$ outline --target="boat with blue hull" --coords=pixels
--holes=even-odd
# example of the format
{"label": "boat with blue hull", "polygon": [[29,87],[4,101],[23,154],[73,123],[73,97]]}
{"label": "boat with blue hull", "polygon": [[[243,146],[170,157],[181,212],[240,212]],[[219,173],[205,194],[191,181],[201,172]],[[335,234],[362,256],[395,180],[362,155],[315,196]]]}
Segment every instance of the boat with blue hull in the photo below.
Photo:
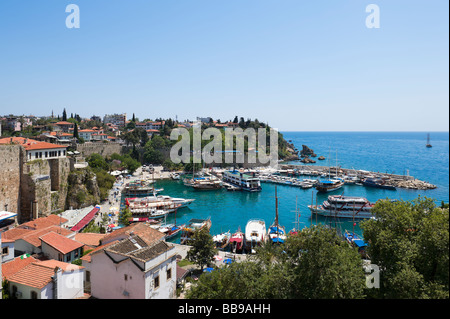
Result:
{"label": "boat with blue hull", "polygon": [[364,186],[377,188],[391,190],[396,190],[396,188],[394,186],[386,184],[386,183],[387,182],[380,178],[367,178],[363,180],[362,183]]}

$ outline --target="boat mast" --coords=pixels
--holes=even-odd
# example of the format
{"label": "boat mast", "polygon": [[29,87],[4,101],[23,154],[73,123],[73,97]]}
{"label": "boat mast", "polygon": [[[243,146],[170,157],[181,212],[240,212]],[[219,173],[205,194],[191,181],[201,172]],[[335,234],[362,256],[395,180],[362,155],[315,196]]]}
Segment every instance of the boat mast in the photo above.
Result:
{"label": "boat mast", "polygon": [[277,187],[275,184],[275,196],[276,202],[275,200],[276,207],[276,211],[275,224],[278,228],[278,202],[277,191]]}

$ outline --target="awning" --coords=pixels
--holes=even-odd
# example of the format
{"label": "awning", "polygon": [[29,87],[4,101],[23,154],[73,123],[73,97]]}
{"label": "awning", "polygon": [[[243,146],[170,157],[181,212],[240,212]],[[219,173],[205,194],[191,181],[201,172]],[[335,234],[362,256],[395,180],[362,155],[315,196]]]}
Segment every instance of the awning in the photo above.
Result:
{"label": "awning", "polygon": [[78,231],[82,229],[88,225],[95,216],[96,214],[100,209],[99,207],[94,207],[89,213],[74,226],[71,229],[71,231]]}
{"label": "awning", "polygon": [[357,246],[361,248],[361,247],[365,247],[367,246],[367,242],[366,244],[363,240],[357,239],[359,240],[353,240],[353,243]]}

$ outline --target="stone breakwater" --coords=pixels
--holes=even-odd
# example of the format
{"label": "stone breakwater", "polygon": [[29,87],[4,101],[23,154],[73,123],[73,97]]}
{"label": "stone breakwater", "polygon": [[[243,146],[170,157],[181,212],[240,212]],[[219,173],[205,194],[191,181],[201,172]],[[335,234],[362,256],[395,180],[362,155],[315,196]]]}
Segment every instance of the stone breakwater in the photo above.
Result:
{"label": "stone breakwater", "polygon": [[375,177],[383,179],[386,183],[386,185],[392,186],[399,188],[421,190],[435,189],[437,186],[425,181],[418,180],[412,176],[406,175],[400,175],[385,173],[373,172],[362,170],[348,169],[337,167],[302,165],[287,164],[283,165],[280,165],[280,172],[289,174],[300,175],[315,176],[328,175],[332,178],[346,176],[354,176],[361,180],[370,177]]}

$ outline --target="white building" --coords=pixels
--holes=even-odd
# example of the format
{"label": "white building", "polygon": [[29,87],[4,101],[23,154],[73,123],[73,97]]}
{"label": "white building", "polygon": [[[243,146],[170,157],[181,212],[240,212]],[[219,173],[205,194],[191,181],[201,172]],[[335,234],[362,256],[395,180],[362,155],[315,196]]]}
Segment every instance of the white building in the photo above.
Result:
{"label": "white building", "polygon": [[103,119],[103,122],[106,124],[110,123],[119,127],[124,127],[126,123],[127,119],[127,117],[126,113],[122,113],[124,114],[119,114],[105,115]]}
{"label": "white building", "polygon": [[103,299],[170,299],[176,297],[176,252],[174,246],[160,240],[156,240],[150,244],[138,235],[131,235],[126,238],[111,244],[105,248],[92,252],[90,256],[90,271],[91,295],[96,298]]}
{"label": "white building", "polygon": [[25,148],[26,152],[26,157],[28,161],[39,159],[51,159],[66,158],[66,146],[45,142],[35,140],[21,137],[8,137],[6,138],[0,139],[0,144],[15,144],[20,145]]}
{"label": "white building", "polygon": [[88,142],[92,140],[92,136],[97,133],[95,130],[89,129],[82,129],[84,130],[79,130],[78,133],[79,137],[84,139],[84,141]]}

